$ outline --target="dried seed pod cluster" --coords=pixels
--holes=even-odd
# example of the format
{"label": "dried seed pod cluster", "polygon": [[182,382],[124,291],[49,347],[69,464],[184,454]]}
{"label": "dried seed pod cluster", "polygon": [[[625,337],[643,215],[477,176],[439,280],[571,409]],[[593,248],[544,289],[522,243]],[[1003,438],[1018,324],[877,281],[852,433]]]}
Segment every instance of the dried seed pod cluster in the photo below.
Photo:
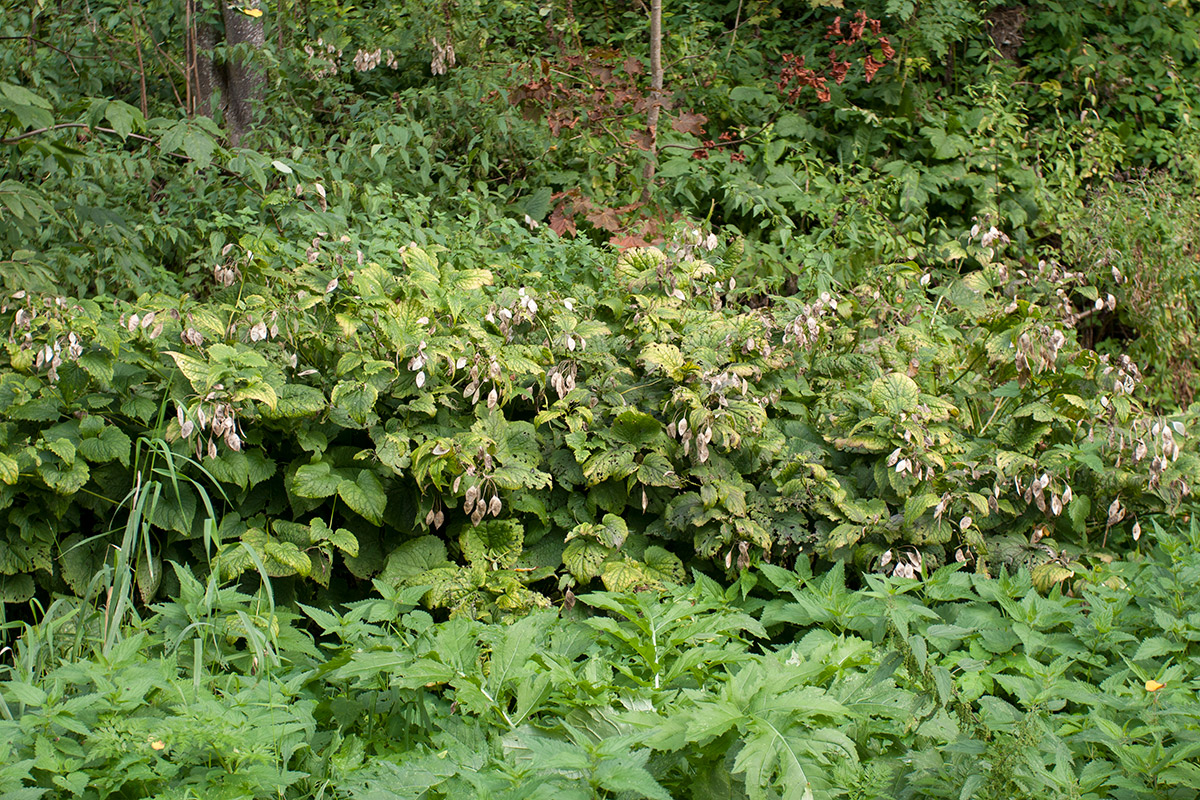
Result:
{"label": "dried seed pod cluster", "polygon": [[[881,556],[879,562],[880,570],[897,577],[912,579],[920,577],[923,564],[923,555],[915,549],[907,549],[899,553],[889,548]],[[891,569],[887,569],[890,565]]]}
{"label": "dried seed pod cluster", "polygon": [[1058,354],[1066,342],[1066,336],[1061,330],[1041,324],[1027,330],[1021,334],[1013,345],[1015,349],[1014,364],[1017,370],[1019,384],[1023,387],[1032,375],[1057,371]]}
{"label": "dried seed pod cluster", "polygon": [[[477,353],[474,357],[474,361],[469,372],[469,382],[462,392],[462,397],[477,405],[480,400],[482,390],[485,384],[491,382],[491,387],[486,397],[487,407],[491,409],[496,407],[499,403],[501,395],[498,381],[504,374],[496,357],[487,357],[486,370],[480,370],[484,363],[484,357]],[[462,368],[466,367],[466,360],[463,356],[456,361],[456,368]]]}
{"label": "dried seed pod cluster", "polygon": [[1107,354],[1100,357],[1104,367],[1101,374],[1107,379],[1112,381],[1112,390],[1115,395],[1131,396],[1135,390],[1142,382],[1142,375],[1136,363],[1126,354],[1118,355],[1115,365]]}
{"label": "dried seed pod cluster", "polygon": [[180,429],[180,436],[189,440],[195,437],[194,445],[197,458],[209,457],[214,459],[218,454],[217,443],[223,441],[226,447],[235,452],[241,450],[243,437],[233,405],[229,402],[223,386],[219,384],[191,409],[180,406],[176,406],[176,416]]}
{"label": "dried seed pod cluster", "polygon": [[[1186,429],[1181,421],[1151,420],[1135,420],[1131,427],[1132,434],[1136,439],[1131,442],[1133,450],[1132,456],[1134,463],[1142,463],[1148,459],[1149,479],[1149,486],[1154,489],[1160,485],[1162,477],[1169,467],[1179,459],[1182,451],[1178,440],[1186,436]],[[1184,496],[1190,493],[1190,485],[1181,477],[1176,480],[1176,489]],[[1126,450],[1123,436],[1120,441],[1120,450]]]}
{"label": "dried seed pod cluster", "polygon": [[712,441],[713,431],[711,425],[707,424],[698,430],[690,426],[686,414],[676,422],[668,423],[667,432],[670,437],[678,437],[682,445],[684,455],[690,455],[694,443],[696,451],[696,456],[700,463],[704,463],[709,457],[709,445]]}
{"label": "dried seed pod cluster", "polygon": [[829,329],[825,319],[829,314],[836,314],[838,307],[838,299],[824,291],[816,302],[802,306],[800,312],[783,329],[782,341],[784,345],[794,343],[801,349],[808,349],[814,345],[822,333]]}

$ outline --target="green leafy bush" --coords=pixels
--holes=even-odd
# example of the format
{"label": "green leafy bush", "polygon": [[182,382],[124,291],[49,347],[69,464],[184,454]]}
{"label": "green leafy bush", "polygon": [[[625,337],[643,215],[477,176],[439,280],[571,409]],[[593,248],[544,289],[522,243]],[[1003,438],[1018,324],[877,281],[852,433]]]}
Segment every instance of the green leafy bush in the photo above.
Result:
{"label": "green leafy bush", "polygon": [[1186,503],[1195,466],[1190,415],[1149,416],[1134,399],[1140,377],[1135,364],[1078,347],[1070,296],[1099,296],[1081,277],[1048,263],[1031,272],[1005,260],[1003,235],[994,230],[957,244],[951,255],[979,266],[921,273],[908,264],[880,270],[874,281],[830,296],[773,298],[765,308],[746,305],[733,276],[738,249],[686,230],[677,246],[607,254],[547,240],[546,247],[600,268],[567,296],[559,281],[520,271],[523,252],[487,268],[439,246],[398,245],[381,230],[369,258],[351,237],[315,236],[303,249],[268,239],[226,247],[199,299],[152,295],[113,305],[15,292],[1,313],[13,335],[0,381],[6,407],[3,451],[7,602],[24,602],[40,585],[85,594],[112,541],[147,601],[159,592],[166,560],[212,565],[226,578],[254,570],[347,592],[348,578],[430,586],[429,603],[485,619],[529,610],[598,577],[612,591],[679,582],[687,561],[741,571],[751,562],[813,553],[830,560],[854,558],[861,569],[908,569],[900,553],[929,570],[957,556],[985,572],[1006,563],[1067,562],[1127,540],[1133,524]]}

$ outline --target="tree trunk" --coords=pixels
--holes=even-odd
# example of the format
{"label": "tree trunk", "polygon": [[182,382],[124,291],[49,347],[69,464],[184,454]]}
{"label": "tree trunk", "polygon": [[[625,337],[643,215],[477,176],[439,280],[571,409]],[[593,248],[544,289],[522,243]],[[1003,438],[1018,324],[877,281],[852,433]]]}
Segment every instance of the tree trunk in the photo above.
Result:
{"label": "tree trunk", "polygon": [[650,145],[648,159],[644,167],[643,178],[644,184],[641,198],[643,203],[649,202],[653,188],[653,184],[657,163],[657,129],[662,99],[664,80],[662,62],[662,0],[651,0],[650,19],[651,104],[647,114],[647,123]]}
{"label": "tree trunk", "polygon": [[[265,29],[259,0],[253,0],[239,7],[233,7],[224,0],[217,0],[224,34],[219,34],[212,22],[203,18],[202,0],[184,0],[188,4],[187,15],[192,22],[192,29],[188,34],[187,69],[194,113],[211,116],[220,111],[232,145],[236,146],[252,126],[256,109],[260,103],[265,85],[265,74],[255,66],[246,48],[260,49],[265,44]],[[214,49],[220,44],[224,45],[225,55],[223,60],[214,59]],[[261,11],[257,17],[245,11]]]}

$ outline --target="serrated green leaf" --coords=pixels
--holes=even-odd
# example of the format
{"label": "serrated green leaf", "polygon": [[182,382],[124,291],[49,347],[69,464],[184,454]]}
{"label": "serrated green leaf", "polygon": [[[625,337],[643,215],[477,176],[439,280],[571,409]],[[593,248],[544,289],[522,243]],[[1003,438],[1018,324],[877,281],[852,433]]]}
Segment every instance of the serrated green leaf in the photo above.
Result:
{"label": "serrated green leaf", "polygon": [[678,557],[663,548],[656,546],[651,546],[646,548],[642,556],[645,572],[651,577],[664,584],[681,584],[687,579],[687,573],[683,563]]}
{"label": "serrated green leaf", "polygon": [[679,488],[683,485],[679,475],[675,473],[673,464],[663,454],[656,452],[648,452],[643,458],[637,469],[637,480],[647,486]]}
{"label": "serrated green leaf", "polygon": [[343,412],[351,421],[359,426],[365,427],[372,418],[374,407],[378,399],[379,390],[372,383],[343,381],[336,385],[331,396],[331,404],[335,410]]}
{"label": "serrated green leaf", "polygon": [[620,592],[633,591],[641,587],[655,583],[653,579],[647,575],[641,564],[627,556],[620,559],[607,562],[602,566],[601,579],[604,585],[609,591]]}
{"label": "serrated green leaf", "polygon": [[312,570],[312,562],[309,556],[305,553],[294,543],[281,541],[273,539],[267,539],[265,543],[265,554],[268,559],[265,565],[271,577],[284,577],[290,574],[297,574],[303,576],[308,576]]}
{"label": "serrated green leaf", "polygon": [[75,461],[77,451],[73,443],[69,440],[65,438],[60,438],[45,442],[45,447],[56,455],[68,466],[72,465]]}
{"label": "serrated green leaf", "polygon": [[685,360],[679,348],[673,345],[659,342],[653,342],[644,347],[639,358],[651,373],[658,372],[676,380],[680,380],[684,373]]}
{"label": "serrated green leaf", "polygon": [[387,502],[387,496],[382,484],[371,470],[364,469],[359,471],[356,481],[344,480],[337,484],[337,494],[351,509],[375,525],[382,525],[384,512]]}
{"label": "serrated green leaf", "polygon": [[[94,463],[104,463],[115,460],[125,466],[129,464],[132,447],[131,438],[117,427],[103,423],[99,417],[88,416],[80,428],[81,438],[78,444],[78,451],[86,459]],[[86,424],[91,420],[95,420],[100,423],[98,429],[93,425]]]}
{"label": "serrated green leaf", "polygon": [[324,395],[319,388],[300,384],[286,384],[279,389],[276,404],[263,410],[263,416],[272,419],[290,419],[314,416],[324,412],[328,404]]}
{"label": "serrated green leaf", "polygon": [[427,535],[403,543],[389,554],[383,571],[379,578],[383,583],[394,586],[408,585],[417,582],[424,582],[423,576],[431,569],[442,566],[447,562],[445,545],[437,536]]}
{"label": "serrated green leaf", "polygon": [[598,484],[610,478],[624,478],[633,473],[636,468],[634,461],[635,451],[631,446],[625,445],[617,449],[604,451],[597,453],[587,460],[583,466],[583,472],[590,485]]}
{"label": "serrated green leaf", "polygon": [[28,602],[33,597],[35,590],[35,584],[31,575],[27,574],[18,574],[16,575],[0,575],[0,603],[7,603],[20,604]]}
{"label": "serrated green leaf", "polygon": [[171,357],[179,369],[188,380],[194,390],[198,392],[206,392],[210,388],[211,374],[211,368],[208,363],[186,354],[174,351],[164,351],[164,354]]}
{"label": "serrated green leaf", "polygon": [[77,595],[82,596],[87,592],[93,579],[104,569],[106,545],[102,540],[89,540],[81,534],[76,533],[64,539],[59,545],[58,565],[64,580]]}
{"label": "serrated green leaf", "polygon": [[875,380],[870,389],[870,398],[873,405],[879,410],[893,417],[897,417],[902,413],[910,413],[916,410],[920,402],[918,386],[913,379],[902,373],[894,372]]}
{"label": "serrated green leaf", "polygon": [[460,535],[459,542],[464,556],[470,563],[486,563],[497,569],[512,569],[521,555],[524,537],[522,525],[515,520],[487,520],[476,526],[469,527]]}
{"label": "serrated green leaf", "polygon": [[293,478],[291,487],[294,494],[300,497],[319,499],[331,496],[337,492],[341,484],[345,479],[335,471],[328,462],[323,461],[313,464],[306,464],[298,468]]}
{"label": "serrated green leaf", "polygon": [[17,461],[7,454],[0,453],[0,480],[9,485],[15,485],[19,478],[19,466]]}
{"label": "serrated green leaf", "polygon": [[1070,569],[1057,563],[1050,562],[1037,565],[1031,572],[1032,583],[1039,592],[1046,593],[1056,584],[1060,583],[1074,576],[1074,572]]}
{"label": "serrated green leaf", "polygon": [[929,492],[925,492],[920,494],[912,495],[906,498],[904,512],[904,522],[906,526],[910,526],[929,509],[937,505],[940,499],[938,495]]}
{"label": "serrated green leaf", "polygon": [[604,562],[613,551],[602,543],[590,538],[578,538],[569,542],[562,552],[562,560],[564,565],[580,583],[585,583],[598,576]]}
{"label": "serrated green leaf", "polygon": [[254,400],[263,404],[269,409],[277,408],[278,400],[276,392],[269,384],[262,380],[253,380],[233,390],[231,397],[235,401]]}
{"label": "serrated green leaf", "polygon": [[493,284],[493,274],[488,269],[463,269],[455,272],[452,279],[453,287],[460,292],[471,292]]}
{"label": "serrated green leaf", "polygon": [[90,477],[90,471],[88,465],[83,460],[77,460],[71,465],[61,465],[53,464],[47,459],[38,468],[38,472],[47,485],[57,493],[66,496],[73,495],[86,485]]}
{"label": "serrated green leaf", "polygon": [[630,445],[639,446],[653,443],[662,433],[662,425],[657,419],[650,415],[634,409],[625,409],[618,414],[614,420],[611,431],[613,436],[620,441]]}

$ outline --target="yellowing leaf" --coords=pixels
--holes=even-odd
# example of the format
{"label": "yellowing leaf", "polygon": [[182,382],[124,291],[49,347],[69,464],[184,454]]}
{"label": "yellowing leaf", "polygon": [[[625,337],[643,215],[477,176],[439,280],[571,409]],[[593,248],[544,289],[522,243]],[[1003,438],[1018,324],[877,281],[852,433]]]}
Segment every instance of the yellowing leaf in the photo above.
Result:
{"label": "yellowing leaf", "polygon": [[260,9],[254,8],[245,8],[241,9],[242,13],[253,18],[258,18],[262,17],[264,12]]}
{"label": "yellowing leaf", "polygon": [[1147,692],[1154,692],[1164,688],[1165,684],[1159,682],[1155,680],[1151,679],[1146,681],[1145,688]]}

